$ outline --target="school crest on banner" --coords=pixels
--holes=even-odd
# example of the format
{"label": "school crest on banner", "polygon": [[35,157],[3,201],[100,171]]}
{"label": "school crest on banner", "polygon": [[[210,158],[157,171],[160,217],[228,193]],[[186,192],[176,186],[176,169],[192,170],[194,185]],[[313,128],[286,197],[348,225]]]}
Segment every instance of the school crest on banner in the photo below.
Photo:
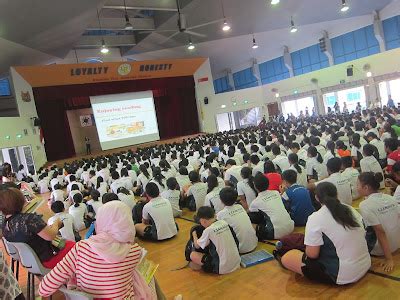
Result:
{"label": "school crest on banner", "polygon": [[91,115],[81,115],[80,118],[81,127],[88,127],[93,126],[93,120]]}

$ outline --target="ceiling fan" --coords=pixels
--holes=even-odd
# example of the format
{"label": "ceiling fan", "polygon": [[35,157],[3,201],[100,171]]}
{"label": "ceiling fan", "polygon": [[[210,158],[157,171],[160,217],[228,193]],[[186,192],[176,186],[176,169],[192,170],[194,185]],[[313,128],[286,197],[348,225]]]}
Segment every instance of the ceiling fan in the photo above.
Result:
{"label": "ceiling fan", "polygon": [[[161,43],[162,44],[163,44],[170,40],[181,33],[183,33],[194,36],[205,38],[208,36],[204,34],[203,34],[193,31],[192,30],[210,25],[224,21],[224,19],[220,19],[188,27],[187,24],[187,20],[186,15],[182,13],[181,8],[179,2],[179,0],[176,0],[177,7],[178,13],[178,18],[177,22],[178,30],[174,29],[166,30],[161,30],[151,31],[157,33],[175,32],[165,38]],[[149,31],[142,31],[138,33],[145,34],[149,34]]]}

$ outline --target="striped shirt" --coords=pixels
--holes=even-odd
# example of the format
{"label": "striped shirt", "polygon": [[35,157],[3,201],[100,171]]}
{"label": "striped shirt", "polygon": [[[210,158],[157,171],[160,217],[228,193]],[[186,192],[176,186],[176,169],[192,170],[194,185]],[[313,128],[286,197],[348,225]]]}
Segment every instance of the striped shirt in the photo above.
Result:
{"label": "striped shirt", "polygon": [[71,279],[76,281],[76,285],[78,289],[92,295],[96,298],[107,299],[134,299],[133,279],[133,271],[140,261],[142,254],[142,248],[136,244],[132,245],[131,249],[124,261],[116,263],[109,263],[104,260],[91,249],[87,241],[84,240],[77,243],[56,267],[44,277],[39,286],[39,295],[47,297],[54,293],[63,285],[67,284]]}

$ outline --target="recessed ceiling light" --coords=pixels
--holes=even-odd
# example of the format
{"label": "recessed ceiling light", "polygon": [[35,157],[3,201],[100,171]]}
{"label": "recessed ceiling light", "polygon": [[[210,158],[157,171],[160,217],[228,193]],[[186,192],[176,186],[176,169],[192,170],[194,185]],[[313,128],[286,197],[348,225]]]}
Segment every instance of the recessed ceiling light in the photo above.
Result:
{"label": "recessed ceiling light", "polygon": [[271,5],[276,5],[280,3],[280,0],[271,0]]}
{"label": "recessed ceiling light", "polygon": [[366,74],[367,77],[372,77],[372,72],[370,71],[369,70]]}
{"label": "recessed ceiling light", "polygon": [[278,94],[277,92],[275,95],[276,98],[279,98],[280,96],[279,92]]}
{"label": "recessed ceiling light", "polygon": [[340,12],[347,12],[349,10],[349,6],[347,5],[346,0],[342,0],[342,6],[340,10],[342,11]]}
{"label": "recessed ceiling light", "polygon": [[229,24],[228,24],[226,20],[225,20],[223,24],[222,30],[225,31],[229,31],[231,28]]}
{"label": "recessed ceiling light", "polygon": [[221,108],[226,108],[226,105],[224,103],[222,106],[221,104]]}
{"label": "recessed ceiling light", "polygon": [[293,18],[291,18],[291,23],[290,32],[292,33],[296,33],[298,30],[294,23]]}

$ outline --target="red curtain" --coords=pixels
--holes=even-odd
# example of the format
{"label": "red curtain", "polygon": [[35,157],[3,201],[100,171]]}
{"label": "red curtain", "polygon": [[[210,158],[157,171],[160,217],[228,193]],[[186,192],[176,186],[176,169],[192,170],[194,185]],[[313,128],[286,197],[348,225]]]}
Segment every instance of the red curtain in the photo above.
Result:
{"label": "red curtain", "polygon": [[73,143],[66,112],[68,110],[86,108],[91,106],[89,97],[92,96],[152,90],[154,97],[159,130],[161,139],[170,138],[185,135],[194,134],[199,132],[198,116],[195,94],[195,86],[193,76],[171,78],[99,83],[89,84],[46,87],[34,88],[34,94],[37,110],[43,130],[45,141],[45,145],[47,156],[50,161],[71,157],[75,155]]}

